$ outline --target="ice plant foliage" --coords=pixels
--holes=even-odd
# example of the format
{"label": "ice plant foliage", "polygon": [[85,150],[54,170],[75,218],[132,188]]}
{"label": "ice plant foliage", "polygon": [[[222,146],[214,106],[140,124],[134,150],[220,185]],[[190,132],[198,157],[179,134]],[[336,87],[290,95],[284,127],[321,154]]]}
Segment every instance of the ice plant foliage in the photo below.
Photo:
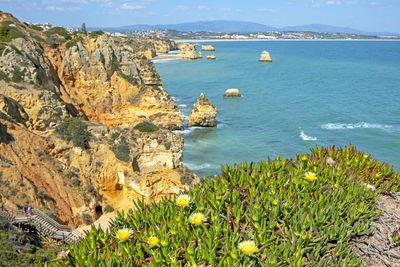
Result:
{"label": "ice plant foliage", "polygon": [[148,239],[148,243],[150,247],[154,247],[155,246],[159,243],[159,239],[158,238],[154,236],[150,236]]}
{"label": "ice plant foliage", "polygon": [[120,242],[124,242],[129,239],[132,234],[133,231],[129,229],[125,228],[123,229],[121,229],[117,231],[117,238]]}
{"label": "ice plant foliage", "polygon": [[191,199],[190,198],[188,195],[184,194],[185,195],[181,195],[176,198],[176,204],[179,206],[184,208],[188,206],[190,202]]}
{"label": "ice plant foliage", "polygon": [[[256,163],[243,163],[233,166],[223,165],[220,176],[213,178],[204,178],[204,183],[197,185],[190,191],[176,199],[165,197],[160,202],[147,204],[144,200],[134,200],[132,210],[126,212],[119,212],[109,231],[105,232],[99,228],[93,227],[84,239],[70,246],[69,253],[66,257],[57,260],[56,266],[241,266],[362,266],[361,259],[353,252],[351,240],[356,236],[361,236],[372,232],[371,222],[378,214],[374,202],[381,192],[400,191],[400,175],[391,167],[373,159],[370,155],[357,150],[352,146],[344,148],[328,148],[316,147],[308,154],[301,154],[291,159],[284,159],[279,156],[274,160],[270,159]],[[376,191],[369,189],[367,185],[375,186]]]}
{"label": "ice plant foliage", "polygon": [[306,172],[305,174],[305,178],[306,180],[311,182],[315,180],[316,178],[316,174],[312,172]]}
{"label": "ice plant foliage", "polygon": [[196,225],[202,225],[206,220],[206,218],[204,214],[200,213],[196,213],[192,214],[189,218],[190,223]]}
{"label": "ice plant foliage", "polygon": [[238,249],[244,254],[249,256],[254,254],[258,249],[254,241],[244,241],[238,244]]}

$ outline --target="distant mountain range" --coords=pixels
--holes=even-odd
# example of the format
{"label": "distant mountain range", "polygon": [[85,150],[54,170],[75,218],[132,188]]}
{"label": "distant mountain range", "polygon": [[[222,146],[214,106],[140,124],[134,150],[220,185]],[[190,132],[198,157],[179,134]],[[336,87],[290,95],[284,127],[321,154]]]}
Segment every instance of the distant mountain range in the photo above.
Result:
{"label": "distant mountain range", "polygon": [[160,24],[156,25],[140,24],[117,27],[106,27],[102,28],[96,27],[89,28],[89,30],[94,30],[99,29],[112,32],[119,31],[141,30],[160,29],[165,29],[181,31],[193,31],[197,32],[201,31],[230,33],[233,32],[243,33],[248,32],[258,32],[281,31],[309,31],[314,32],[337,33],[341,33],[365,35],[376,35],[380,36],[385,35],[394,35],[399,36],[399,33],[380,32],[368,32],[346,27],[340,27],[328,25],[316,24],[297,26],[282,27],[282,28],[273,27],[258,23],[242,21],[216,20],[212,21],[203,21],[173,24]]}

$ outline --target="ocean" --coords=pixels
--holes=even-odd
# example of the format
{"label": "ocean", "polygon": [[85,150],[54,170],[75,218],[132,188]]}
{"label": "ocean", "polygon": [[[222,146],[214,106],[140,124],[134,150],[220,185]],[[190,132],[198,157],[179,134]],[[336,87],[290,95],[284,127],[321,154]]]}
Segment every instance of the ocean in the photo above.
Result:
{"label": "ocean", "polygon": [[[160,60],[153,62],[162,79],[164,88],[175,100],[186,119],[202,91],[214,106],[218,107],[217,128],[192,128],[178,131],[185,139],[183,163],[200,176],[207,176],[219,174],[221,165],[264,160],[280,155],[288,159],[300,153],[308,153],[314,146],[345,146],[353,143],[359,150],[367,151],[374,158],[392,165],[400,172],[400,42],[390,41],[261,41],[257,42],[209,42],[216,48],[215,52],[203,52],[203,60]],[[231,88],[239,88],[242,98],[229,99],[221,97],[225,90]],[[270,52],[273,63],[262,63],[258,61],[260,54],[264,49]],[[217,59],[213,61],[205,59],[205,55],[215,53]]]}

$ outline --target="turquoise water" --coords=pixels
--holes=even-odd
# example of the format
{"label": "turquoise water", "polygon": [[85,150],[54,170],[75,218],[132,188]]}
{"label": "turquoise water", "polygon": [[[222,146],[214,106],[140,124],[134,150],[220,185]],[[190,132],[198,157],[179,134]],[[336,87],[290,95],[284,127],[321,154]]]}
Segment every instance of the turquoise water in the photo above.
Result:
{"label": "turquoise water", "polygon": [[[220,42],[210,43],[215,47],[217,60],[180,60],[156,61],[155,66],[163,81],[164,89],[173,96],[184,116],[188,116],[197,98],[202,91],[218,109],[217,128],[193,128],[180,132],[185,138],[184,155],[184,165],[190,168],[200,176],[219,174],[221,164],[272,158],[277,156],[292,157],[299,153],[307,152],[316,145],[324,146],[333,145],[342,146],[353,144],[359,149],[370,152],[371,156],[394,166],[396,170],[400,170],[400,42],[334,41],[275,41],[273,42]],[[238,88],[244,97],[237,99],[225,99],[221,96],[227,88]],[[259,54],[264,50],[270,51],[273,63],[258,63]],[[203,52],[203,56],[210,53]]]}

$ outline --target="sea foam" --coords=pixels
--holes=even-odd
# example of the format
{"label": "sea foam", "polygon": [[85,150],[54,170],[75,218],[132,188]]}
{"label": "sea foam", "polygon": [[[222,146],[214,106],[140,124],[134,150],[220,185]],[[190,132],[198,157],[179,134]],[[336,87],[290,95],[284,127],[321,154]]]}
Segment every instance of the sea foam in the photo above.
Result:
{"label": "sea foam", "polygon": [[391,125],[376,124],[372,123],[360,122],[358,123],[329,123],[322,125],[322,129],[333,130],[355,129],[361,128],[364,129],[379,129],[386,130],[391,129],[394,127]]}
{"label": "sea foam", "polygon": [[318,139],[315,137],[309,136],[304,133],[304,131],[301,131],[300,134],[300,138],[301,138],[306,141],[315,141]]}

